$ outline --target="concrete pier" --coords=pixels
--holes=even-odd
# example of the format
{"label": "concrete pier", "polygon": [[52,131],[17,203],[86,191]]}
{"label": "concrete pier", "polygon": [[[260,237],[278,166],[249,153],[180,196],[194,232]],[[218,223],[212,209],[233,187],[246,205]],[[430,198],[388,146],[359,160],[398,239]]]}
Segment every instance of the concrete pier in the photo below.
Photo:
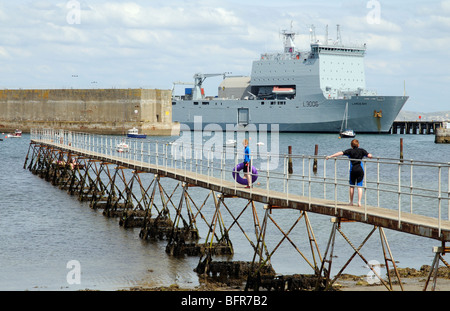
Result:
{"label": "concrete pier", "polygon": [[443,126],[443,121],[394,121],[391,130],[391,134],[435,134],[437,129]]}
{"label": "concrete pier", "polygon": [[88,132],[102,134],[124,134],[133,127],[138,128],[140,132],[149,135],[179,135],[179,124],[172,121],[171,91],[154,89],[36,89],[20,90],[0,90],[0,131],[7,132],[19,129],[26,133],[32,128],[59,128],[67,130]]}

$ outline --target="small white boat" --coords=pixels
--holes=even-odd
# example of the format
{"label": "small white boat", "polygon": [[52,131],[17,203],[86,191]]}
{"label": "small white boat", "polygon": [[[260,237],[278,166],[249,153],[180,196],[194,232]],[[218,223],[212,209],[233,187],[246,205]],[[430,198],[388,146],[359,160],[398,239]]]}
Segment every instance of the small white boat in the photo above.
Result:
{"label": "small white boat", "polygon": [[345,130],[340,132],[340,137],[345,138],[351,138],[355,137],[355,132],[353,130],[349,129]]}
{"label": "small white boat", "polygon": [[340,134],[340,138],[351,138],[355,137],[355,133],[352,129],[348,129],[347,125],[348,113],[348,103],[346,103],[346,106],[343,119],[341,126]]}
{"label": "small white boat", "polygon": [[124,141],[122,142],[117,144],[116,147],[116,151],[119,152],[128,152],[129,150],[129,145],[125,142]]}
{"label": "small white boat", "polygon": [[144,134],[139,134],[138,129],[134,127],[132,129],[128,130],[127,137],[134,138],[146,138],[146,135]]}
{"label": "small white boat", "polygon": [[14,133],[10,133],[6,136],[9,138],[18,138],[22,137],[22,131],[17,129],[16,129]]}

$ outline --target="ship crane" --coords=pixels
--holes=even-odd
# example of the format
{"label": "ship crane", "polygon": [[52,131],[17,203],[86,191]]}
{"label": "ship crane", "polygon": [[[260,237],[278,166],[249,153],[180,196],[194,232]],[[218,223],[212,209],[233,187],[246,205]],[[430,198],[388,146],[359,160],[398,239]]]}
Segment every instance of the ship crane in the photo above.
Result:
{"label": "ship crane", "polygon": [[194,86],[192,94],[193,98],[193,100],[198,100],[203,98],[204,96],[201,91],[203,82],[209,77],[221,76],[225,79],[227,74],[232,74],[227,72],[226,72],[224,73],[208,74],[196,73],[194,76]]}
{"label": "ship crane", "polygon": [[176,85],[194,85],[194,83],[190,82],[186,82],[176,81],[178,82],[173,82],[172,92],[173,94]]}

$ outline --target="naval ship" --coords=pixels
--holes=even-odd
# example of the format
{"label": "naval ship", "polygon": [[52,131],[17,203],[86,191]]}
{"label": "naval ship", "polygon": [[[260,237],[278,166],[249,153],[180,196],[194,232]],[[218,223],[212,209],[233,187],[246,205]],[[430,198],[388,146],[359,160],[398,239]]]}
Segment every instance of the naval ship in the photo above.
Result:
{"label": "naval ship", "polygon": [[[258,60],[253,61],[251,77],[229,76],[225,73],[217,74],[195,74],[191,89],[186,87],[184,95],[172,97],[172,106],[173,120],[186,125],[190,130],[201,129],[211,123],[220,125],[224,129],[231,123],[237,128],[248,129],[253,128],[264,124],[270,132],[270,125],[277,124],[280,132],[340,133],[344,118],[348,127],[357,133],[388,133],[395,119],[407,100],[408,96],[379,96],[376,91],[366,89],[365,80],[364,57],[366,53],[366,44],[358,46],[343,45],[341,39],[338,25],[336,41],[330,42],[327,37],[323,44],[311,34],[310,51],[298,51],[294,43],[296,34],[291,30],[282,30],[284,48],[283,52],[262,54]],[[212,97],[205,96],[202,84],[206,78],[223,74],[223,80],[218,89],[218,96]],[[193,125],[201,121],[202,128]],[[174,86],[188,83],[174,82]]]}

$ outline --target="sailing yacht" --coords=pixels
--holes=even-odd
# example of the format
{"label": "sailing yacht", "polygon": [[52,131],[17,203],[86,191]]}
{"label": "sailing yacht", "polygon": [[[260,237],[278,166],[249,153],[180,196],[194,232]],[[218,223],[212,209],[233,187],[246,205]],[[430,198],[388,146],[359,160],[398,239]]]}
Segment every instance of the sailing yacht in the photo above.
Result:
{"label": "sailing yacht", "polygon": [[[351,138],[355,137],[355,132],[351,129],[349,129],[347,125],[348,115],[348,103],[346,103],[346,105],[343,120],[341,126],[340,133],[340,137],[347,138]],[[344,126],[345,124],[345,128]]]}

